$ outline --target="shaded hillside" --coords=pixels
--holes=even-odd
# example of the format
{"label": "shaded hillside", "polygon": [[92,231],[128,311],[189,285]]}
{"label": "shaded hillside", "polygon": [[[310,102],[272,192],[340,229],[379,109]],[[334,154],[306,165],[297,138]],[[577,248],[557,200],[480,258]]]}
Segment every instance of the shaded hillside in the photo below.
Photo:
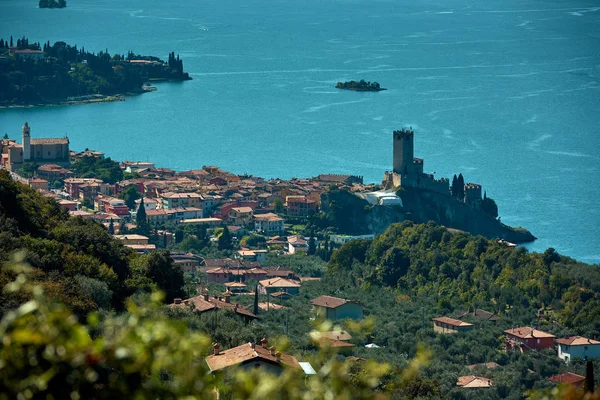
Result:
{"label": "shaded hillside", "polygon": [[501,238],[511,242],[520,243],[535,240],[534,236],[525,229],[509,227],[482,211],[456,201],[454,198],[423,190],[408,188],[398,191],[404,206],[391,206],[371,205],[366,201],[344,190],[332,189],[324,193],[321,198],[322,204],[321,208],[333,225],[341,232],[355,235],[374,233],[382,233],[393,223],[409,220],[419,223],[424,223],[432,221],[438,224],[468,232],[477,235],[482,235],[490,239]]}
{"label": "shaded hillside", "polygon": [[[180,294],[183,283],[183,275],[180,269],[175,267],[167,252],[158,252],[148,255],[140,256],[110,236],[104,226],[93,221],[70,217],[54,200],[42,196],[30,188],[12,180],[7,171],[0,170],[0,277],[0,288],[14,279],[14,274],[7,266],[16,254],[20,254],[23,259],[34,268],[34,281],[41,283],[48,293],[66,303],[80,314],[99,308],[121,308],[125,298],[138,290],[148,290],[159,287],[171,298]],[[0,316],[23,300],[5,292],[0,292]],[[173,287],[172,282],[178,282],[179,287]]]}

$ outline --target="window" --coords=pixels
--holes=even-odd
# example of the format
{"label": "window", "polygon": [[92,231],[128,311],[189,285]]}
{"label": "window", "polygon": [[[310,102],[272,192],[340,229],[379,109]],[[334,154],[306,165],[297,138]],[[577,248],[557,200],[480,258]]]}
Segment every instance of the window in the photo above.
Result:
{"label": "window", "polygon": [[537,339],[537,344],[539,345],[541,343],[540,339]]}

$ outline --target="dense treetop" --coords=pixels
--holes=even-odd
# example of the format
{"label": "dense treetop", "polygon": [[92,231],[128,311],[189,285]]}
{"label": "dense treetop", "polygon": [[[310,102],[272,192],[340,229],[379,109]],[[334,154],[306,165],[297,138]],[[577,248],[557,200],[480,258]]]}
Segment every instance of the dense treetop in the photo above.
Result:
{"label": "dense treetop", "polygon": [[[111,55],[107,50],[94,53],[63,42],[49,43],[30,43],[27,38],[17,39],[16,44],[11,36],[10,40],[0,40],[0,56],[7,57],[0,71],[0,85],[3,89],[0,93],[0,105],[25,104],[44,104],[80,99],[93,95],[112,95],[142,92],[142,86],[146,81],[155,79],[172,80],[183,80],[192,79],[183,70],[183,62],[174,53],[170,53],[168,63],[151,56],[142,56],[129,52],[127,56],[116,54]],[[44,51],[40,57],[35,57],[15,51],[24,49]]]}

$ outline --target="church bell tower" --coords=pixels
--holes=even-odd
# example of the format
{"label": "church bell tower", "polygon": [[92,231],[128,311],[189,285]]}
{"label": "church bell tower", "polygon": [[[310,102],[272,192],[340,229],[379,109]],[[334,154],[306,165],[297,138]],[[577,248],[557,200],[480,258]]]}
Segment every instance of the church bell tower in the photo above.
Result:
{"label": "church bell tower", "polygon": [[22,135],[23,157],[23,161],[27,161],[31,160],[31,155],[30,134],[30,127],[26,121],[22,128]]}

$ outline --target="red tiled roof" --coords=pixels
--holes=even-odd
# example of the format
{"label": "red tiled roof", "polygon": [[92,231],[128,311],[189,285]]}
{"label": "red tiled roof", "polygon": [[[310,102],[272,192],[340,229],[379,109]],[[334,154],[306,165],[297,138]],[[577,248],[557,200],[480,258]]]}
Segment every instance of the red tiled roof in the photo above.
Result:
{"label": "red tiled roof", "polygon": [[204,312],[215,309],[227,309],[246,317],[257,319],[258,317],[239,304],[232,303],[220,300],[216,298],[209,298],[208,301],[204,299],[204,296],[198,296],[185,300],[178,304],[172,303],[168,307],[185,309],[187,307],[194,311]]}
{"label": "red tiled roof", "polygon": [[313,300],[311,300],[311,304],[322,307],[334,309],[348,303],[357,303],[357,302],[345,299],[328,296],[321,296]]}
{"label": "red tiled roof", "polygon": [[487,388],[493,386],[493,381],[489,378],[474,376],[460,376],[457,382],[457,386],[465,388]]}
{"label": "red tiled roof", "polygon": [[566,373],[552,376],[553,377],[548,378],[548,380],[556,383],[577,384],[581,384],[585,381],[585,377],[580,375],[569,372]]}
{"label": "red tiled roof", "polygon": [[281,353],[279,360],[276,355],[272,355],[270,350],[258,344],[253,346],[250,342],[231,349],[222,351],[218,354],[209,356],[205,359],[211,371],[217,371],[228,367],[245,363],[255,360],[262,361],[282,366],[296,368],[300,368],[297,359],[289,354]]}
{"label": "red tiled roof", "polygon": [[261,286],[266,287],[301,287],[301,285],[293,281],[282,278],[276,277],[278,278],[275,278],[263,280],[259,282]]}
{"label": "red tiled roof", "polygon": [[600,341],[598,341],[579,336],[572,336],[570,337],[557,339],[556,342],[562,344],[575,346],[588,345],[600,345]]}
{"label": "red tiled roof", "polygon": [[540,331],[536,329],[529,327],[519,327],[508,330],[503,331],[510,335],[512,335],[522,339],[539,338],[554,338],[555,336],[546,332]]}

